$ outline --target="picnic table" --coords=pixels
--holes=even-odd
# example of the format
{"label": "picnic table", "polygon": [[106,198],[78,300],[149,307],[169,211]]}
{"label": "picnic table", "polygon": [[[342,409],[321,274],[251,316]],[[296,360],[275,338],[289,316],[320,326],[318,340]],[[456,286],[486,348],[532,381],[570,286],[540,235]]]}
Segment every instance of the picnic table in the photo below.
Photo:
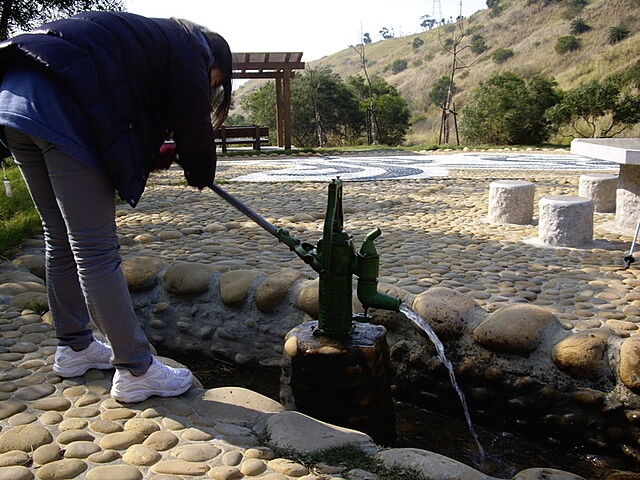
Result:
{"label": "picnic table", "polygon": [[589,139],[581,138],[571,141],[571,153],[579,154],[586,157],[614,162],[620,164],[616,196],[616,203],[615,224],[625,230],[634,230],[640,221],[640,138],[595,138]]}

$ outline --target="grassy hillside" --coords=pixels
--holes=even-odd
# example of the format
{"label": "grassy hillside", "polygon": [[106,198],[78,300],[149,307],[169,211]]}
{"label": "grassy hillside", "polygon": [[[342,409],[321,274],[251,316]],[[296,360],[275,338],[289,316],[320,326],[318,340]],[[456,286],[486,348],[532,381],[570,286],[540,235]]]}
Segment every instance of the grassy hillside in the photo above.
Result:
{"label": "grassy hillside", "polygon": [[[581,2],[573,0],[501,0],[502,10],[500,14],[488,9],[480,11],[460,23],[447,25],[417,34],[389,39],[370,44],[365,47],[368,74],[381,76],[397,87],[411,105],[413,126],[407,144],[436,143],[440,124],[440,109],[430,103],[429,92],[441,77],[450,75],[453,56],[444,49],[443,44],[447,39],[458,38],[464,31],[464,37],[460,44],[461,51],[457,57],[458,64],[463,67],[456,70],[454,79],[457,90],[454,99],[457,111],[461,111],[475,87],[494,72],[513,71],[527,78],[539,74],[555,79],[561,89],[568,90],[595,79],[602,80],[610,74],[622,71],[640,62],[640,0],[586,0],[586,7],[575,7]],[[361,59],[357,51],[352,47],[307,64],[311,68],[328,67],[344,77],[362,73]],[[555,48],[558,38],[570,35],[571,22],[580,17],[592,29],[576,36],[583,46],[578,50],[563,55],[556,53]],[[608,43],[609,29],[622,23],[632,33],[628,38],[614,45]],[[481,55],[474,54],[468,47],[474,34],[482,35],[489,50]],[[492,53],[500,48],[513,50],[513,56],[504,63],[498,64],[492,60]],[[398,73],[393,72],[392,65],[395,60],[406,60],[408,68]],[[237,92],[239,96],[256,86],[250,82]],[[419,48],[413,48],[416,36],[424,42]],[[635,128],[627,136],[640,136],[640,128]]]}

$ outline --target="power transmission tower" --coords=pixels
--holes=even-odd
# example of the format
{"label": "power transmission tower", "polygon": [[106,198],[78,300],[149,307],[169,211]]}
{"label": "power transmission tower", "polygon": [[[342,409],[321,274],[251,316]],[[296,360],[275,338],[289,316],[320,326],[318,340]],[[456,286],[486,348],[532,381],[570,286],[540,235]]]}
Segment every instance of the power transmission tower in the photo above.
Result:
{"label": "power transmission tower", "polygon": [[436,20],[436,26],[440,24],[442,20],[442,15],[441,4],[440,0],[434,0],[433,5],[432,17]]}

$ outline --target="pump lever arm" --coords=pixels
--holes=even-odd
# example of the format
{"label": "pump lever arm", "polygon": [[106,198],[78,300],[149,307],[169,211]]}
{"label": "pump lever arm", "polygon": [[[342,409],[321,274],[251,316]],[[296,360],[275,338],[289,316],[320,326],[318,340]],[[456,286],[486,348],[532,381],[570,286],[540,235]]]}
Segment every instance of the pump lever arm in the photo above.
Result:
{"label": "pump lever arm", "polygon": [[310,265],[316,272],[320,272],[320,266],[314,254],[314,247],[307,243],[302,242],[290,236],[287,231],[272,224],[223,189],[218,184],[213,183],[210,188],[226,201],[256,223],[288,246],[300,258],[306,263]]}
{"label": "pump lever arm", "polygon": [[277,227],[269,222],[263,217],[259,215],[216,184],[214,183],[209,187],[231,205],[237,209],[271,234],[275,236],[278,229]]}
{"label": "pump lever arm", "polygon": [[275,233],[275,236],[284,243],[301,259],[319,273],[321,269],[320,264],[316,257],[315,247],[307,242],[301,242],[297,239],[290,236],[288,232],[282,228],[278,228]]}

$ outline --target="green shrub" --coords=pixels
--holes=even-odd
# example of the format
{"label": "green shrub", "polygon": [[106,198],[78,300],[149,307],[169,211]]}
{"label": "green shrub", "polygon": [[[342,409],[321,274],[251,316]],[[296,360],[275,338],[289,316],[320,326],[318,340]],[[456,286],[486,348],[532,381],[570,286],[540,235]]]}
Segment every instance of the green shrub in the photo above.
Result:
{"label": "green shrub", "polygon": [[479,55],[487,51],[489,48],[486,43],[484,36],[480,34],[473,34],[471,41],[470,49],[474,54]]}
{"label": "green shrub", "polygon": [[489,16],[491,18],[498,18],[504,11],[506,7],[502,4],[497,2],[493,5],[495,6],[490,7]]}
{"label": "green shrub", "polygon": [[406,59],[396,59],[392,64],[391,68],[394,74],[400,73],[406,69],[408,65],[408,63]]}
{"label": "green shrub", "polygon": [[580,49],[582,45],[580,40],[574,36],[564,36],[557,39],[555,47],[555,52],[561,55],[574,51],[575,51]]}
{"label": "green shrub", "polygon": [[500,48],[495,50],[491,56],[492,60],[497,64],[501,64],[505,62],[515,55],[514,54],[513,50],[505,48]]}
{"label": "green shrub", "polygon": [[581,12],[588,4],[587,0],[565,0],[562,2],[564,6],[564,11],[562,15],[563,18],[568,19],[573,18]]}
{"label": "green shrub", "polygon": [[609,44],[615,44],[627,38],[631,33],[630,29],[622,24],[618,25],[610,28],[609,30],[607,39]]}
{"label": "green shrub", "polygon": [[584,33],[591,30],[593,28],[589,26],[583,18],[576,18],[571,23],[570,32],[572,35],[576,35]]}

